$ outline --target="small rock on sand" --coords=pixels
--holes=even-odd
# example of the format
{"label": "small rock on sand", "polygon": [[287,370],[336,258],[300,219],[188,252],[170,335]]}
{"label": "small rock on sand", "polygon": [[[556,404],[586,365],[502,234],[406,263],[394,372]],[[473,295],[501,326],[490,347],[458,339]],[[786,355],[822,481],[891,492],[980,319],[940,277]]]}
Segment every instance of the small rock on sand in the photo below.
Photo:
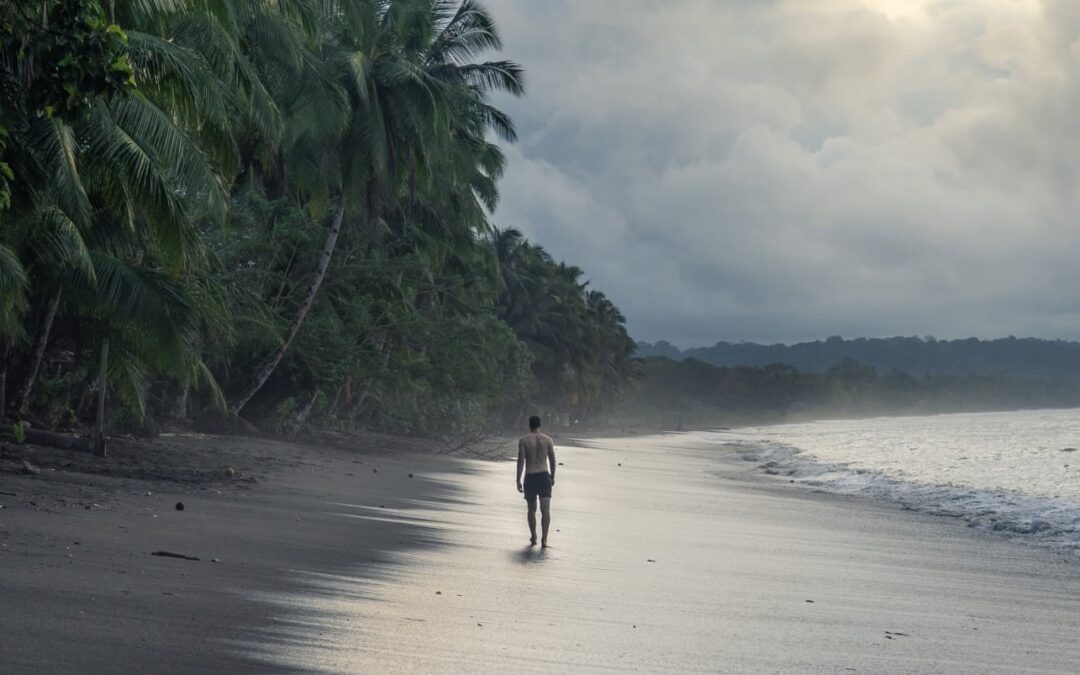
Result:
{"label": "small rock on sand", "polygon": [[24,474],[36,475],[40,474],[40,469],[29,462],[23,459],[22,464],[21,472]]}
{"label": "small rock on sand", "polygon": [[1062,452],[1076,452],[1078,448],[1067,447],[1069,448],[1066,448],[1062,449]]}
{"label": "small rock on sand", "polygon": [[175,508],[178,511],[182,511],[185,509],[185,505],[182,501],[176,503]]}

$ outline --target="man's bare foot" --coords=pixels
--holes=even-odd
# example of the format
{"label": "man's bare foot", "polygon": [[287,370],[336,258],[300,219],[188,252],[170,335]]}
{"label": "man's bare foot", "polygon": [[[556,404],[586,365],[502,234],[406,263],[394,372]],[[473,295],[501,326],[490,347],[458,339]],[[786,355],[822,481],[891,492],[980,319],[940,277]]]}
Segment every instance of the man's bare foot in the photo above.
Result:
{"label": "man's bare foot", "polygon": [[537,538],[534,536],[530,538],[530,546],[535,546],[537,543]]}
{"label": "man's bare foot", "polygon": [[541,544],[542,548],[549,548],[549,546],[546,541],[545,539]]}

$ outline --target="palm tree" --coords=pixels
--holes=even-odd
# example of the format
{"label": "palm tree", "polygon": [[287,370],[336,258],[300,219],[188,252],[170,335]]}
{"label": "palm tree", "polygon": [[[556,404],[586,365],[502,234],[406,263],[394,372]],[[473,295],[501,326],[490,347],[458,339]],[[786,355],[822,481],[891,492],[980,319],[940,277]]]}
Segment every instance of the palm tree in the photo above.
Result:
{"label": "palm tree", "polygon": [[[100,342],[114,338],[110,371],[119,372],[129,401],[139,402],[144,366],[194,358],[187,336],[182,278],[199,246],[194,226],[201,220],[221,221],[225,211],[228,180],[212,162],[205,136],[237,107],[231,91],[222,85],[201,52],[152,34],[131,30],[129,57],[141,89],[136,94],[92,97],[78,113],[64,118],[39,117],[13,132],[8,139],[12,160],[12,205],[0,237],[0,274],[5,282],[0,292],[0,314],[6,315],[7,335],[16,335],[11,315],[28,306],[45,307],[35,333],[15,407],[18,414],[25,413],[57,316],[82,315],[90,319]],[[146,12],[129,25],[162,28],[166,11],[150,2],[121,7]]]}
{"label": "palm tree", "polygon": [[635,345],[625,329],[625,318],[608,298],[581,281],[582,270],[574,266],[556,262],[541,247],[531,244],[516,229],[494,230],[488,240],[493,256],[498,261],[499,315],[534,353],[533,369],[547,404],[564,411],[571,408],[587,415],[603,401],[612,399],[638,378],[641,364],[634,358]]}
{"label": "palm tree", "polygon": [[[399,0],[390,2],[341,7],[324,21],[329,40],[324,43],[320,70],[333,77],[335,98],[346,105],[341,109],[345,123],[334,137],[314,144],[307,134],[296,138],[303,141],[286,148],[287,164],[308,168],[301,174],[318,177],[317,191],[307,197],[333,202],[333,215],[312,281],[280,346],[259,367],[253,379],[230,404],[230,412],[237,415],[269,379],[303,325],[327,273],[349,201],[367,227],[370,250],[384,233],[387,221],[406,212],[414,216],[418,190],[438,194],[455,174],[436,173],[449,146],[476,145],[487,127],[513,137],[508,118],[485,102],[488,92],[501,89],[518,95],[523,91],[520,68],[509,62],[472,63],[471,59],[481,50],[501,47],[490,16],[478,3],[468,0],[458,3],[435,0]],[[493,188],[449,189],[442,194],[466,196],[456,206],[462,208],[492,194]],[[474,159],[469,176],[476,186],[483,184],[475,175],[480,161]],[[466,223],[476,223],[483,211],[474,208]],[[303,104],[296,111],[297,115],[308,114]],[[303,184],[293,188],[304,193]]]}

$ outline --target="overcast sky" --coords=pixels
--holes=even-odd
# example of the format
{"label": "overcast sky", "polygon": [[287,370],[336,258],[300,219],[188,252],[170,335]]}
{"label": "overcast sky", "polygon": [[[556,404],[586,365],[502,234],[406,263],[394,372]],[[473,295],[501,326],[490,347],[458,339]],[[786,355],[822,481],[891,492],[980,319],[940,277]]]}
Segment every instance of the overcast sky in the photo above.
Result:
{"label": "overcast sky", "polygon": [[1005,335],[1080,338],[1080,0],[486,0],[503,33],[505,54],[527,68],[529,92],[525,99],[497,101],[516,118],[521,142],[508,150],[510,160],[495,223],[518,228],[556,255],[585,269],[588,277],[621,307],[637,340],[667,339],[684,347],[723,340],[794,341],[827,337],[913,335],[1001,337]]}

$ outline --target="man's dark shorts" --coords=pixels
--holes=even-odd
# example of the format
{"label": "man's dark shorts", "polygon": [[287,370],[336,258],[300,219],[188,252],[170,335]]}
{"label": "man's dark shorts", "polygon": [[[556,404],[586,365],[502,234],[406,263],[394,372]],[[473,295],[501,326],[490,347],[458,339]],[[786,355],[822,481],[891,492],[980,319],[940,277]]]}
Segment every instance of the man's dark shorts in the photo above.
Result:
{"label": "man's dark shorts", "polygon": [[529,503],[533,503],[538,497],[541,499],[549,499],[552,495],[552,479],[548,472],[538,473],[526,474],[523,485],[524,497]]}

